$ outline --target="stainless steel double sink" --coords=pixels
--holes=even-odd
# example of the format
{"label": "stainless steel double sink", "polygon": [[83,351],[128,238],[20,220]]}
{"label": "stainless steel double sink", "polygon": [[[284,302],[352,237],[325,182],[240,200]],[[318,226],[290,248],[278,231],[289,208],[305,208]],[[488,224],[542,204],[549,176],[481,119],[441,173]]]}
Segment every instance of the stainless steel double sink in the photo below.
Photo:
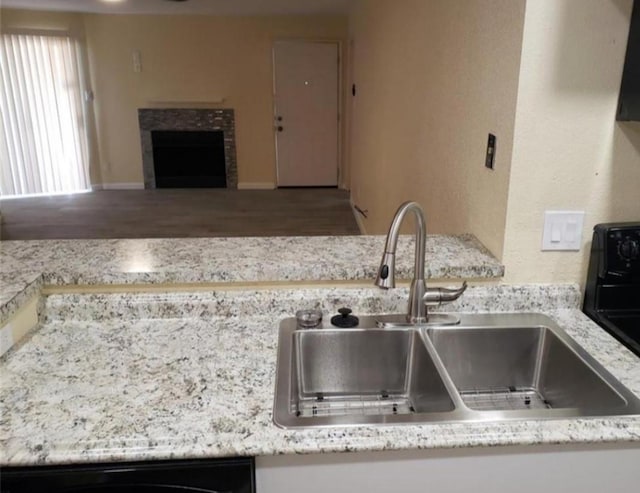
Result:
{"label": "stainless steel double sink", "polygon": [[324,328],[297,330],[295,318],[283,320],[280,327],[274,414],[275,425],[285,428],[443,422],[488,421],[623,415],[640,414],[640,401],[549,318],[538,314],[462,314],[460,325],[393,328],[379,328],[386,316],[361,317],[359,327],[354,329]]}

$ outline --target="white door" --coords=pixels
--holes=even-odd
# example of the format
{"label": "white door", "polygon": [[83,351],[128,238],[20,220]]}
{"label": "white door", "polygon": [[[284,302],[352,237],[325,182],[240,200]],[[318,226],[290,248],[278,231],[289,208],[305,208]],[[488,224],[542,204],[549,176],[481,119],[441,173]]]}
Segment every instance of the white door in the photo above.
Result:
{"label": "white door", "polygon": [[334,43],[295,41],[279,41],[274,44],[274,66],[275,116],[278,186],[337,186],[338,172],[338,74],[339,64],[338,45]]}

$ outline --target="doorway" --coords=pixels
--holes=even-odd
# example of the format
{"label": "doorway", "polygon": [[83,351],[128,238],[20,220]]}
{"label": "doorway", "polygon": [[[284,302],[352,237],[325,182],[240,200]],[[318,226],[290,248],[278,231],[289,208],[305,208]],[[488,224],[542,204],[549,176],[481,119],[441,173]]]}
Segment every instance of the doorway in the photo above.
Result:
{"label": "doorway", "polygon": [[278,187],[336,187],[338,183],[339,117],[339,44],[334,42],[290,41],[276,41],[273,48],[274,68],[274,96],[277,172]]}

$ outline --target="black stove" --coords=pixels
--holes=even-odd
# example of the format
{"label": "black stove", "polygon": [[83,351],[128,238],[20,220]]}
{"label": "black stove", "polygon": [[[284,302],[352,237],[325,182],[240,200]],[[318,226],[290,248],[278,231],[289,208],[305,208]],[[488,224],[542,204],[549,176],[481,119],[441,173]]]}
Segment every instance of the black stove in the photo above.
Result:
{"label": "black stove", "polygon": [[610,223],[595,225],[583,309],[586,314],[640,357],[640,223]]}

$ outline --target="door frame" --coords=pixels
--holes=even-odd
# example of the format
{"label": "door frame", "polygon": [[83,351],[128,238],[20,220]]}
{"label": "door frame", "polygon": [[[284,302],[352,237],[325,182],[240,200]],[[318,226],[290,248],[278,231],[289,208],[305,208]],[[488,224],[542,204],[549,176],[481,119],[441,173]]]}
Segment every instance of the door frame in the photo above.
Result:
{"label": "door frame", "polygon": [[275,152],[275,166],[276,188],[279,188],[279,176],[276,115],[276,81],[275,58],[275,44],[278,42],[300,42],[330,44],[336,45],[338,54],[338,67],[337,71],[338,79],[338,87],[336,88],[338,97],[338,101],[337,130],[338,134],[337,145],[337,189],[343,189],[341,181],[344,175],[343,170],[343,132],[344,110],[343,106],[344,96],[344,77],[343,73],[344,67],[344,41],[339,39],[327,38],[310,38],[288,37],[274,37],[271,41],[271,52],[272,58],[271,62],[272,74],[272,123]]}

